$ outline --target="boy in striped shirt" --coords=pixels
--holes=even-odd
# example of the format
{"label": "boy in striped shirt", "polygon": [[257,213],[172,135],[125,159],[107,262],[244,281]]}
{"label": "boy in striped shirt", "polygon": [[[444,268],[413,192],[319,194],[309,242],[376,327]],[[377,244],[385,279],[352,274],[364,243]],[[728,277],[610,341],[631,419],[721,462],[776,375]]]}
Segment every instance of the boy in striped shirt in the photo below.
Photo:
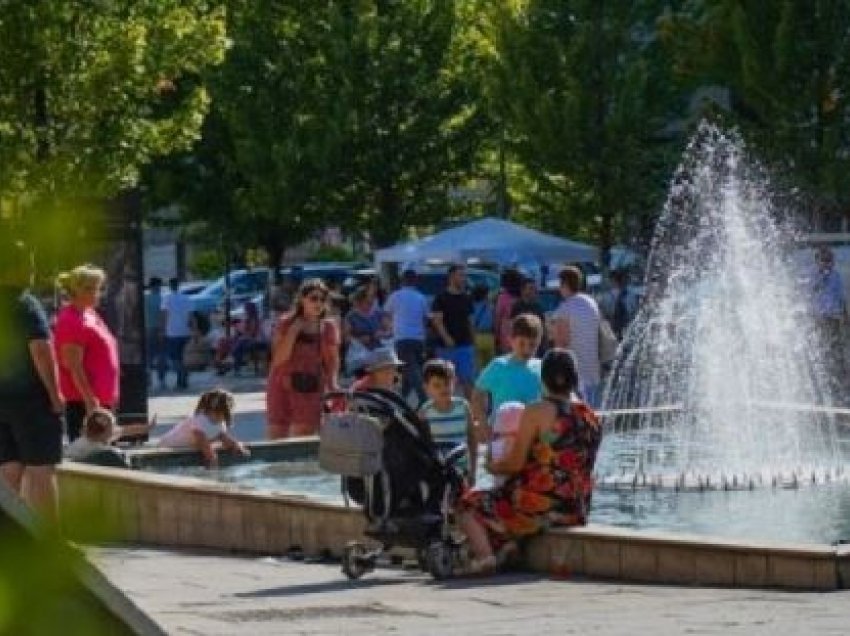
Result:
{"label": "boy in striped shirt", "polygon": [[[434,359],[426,362],[423,371],[424,388],[429,399],[420,408],[419,415],[429,425],[434,442],[442,449],[448,450],[466,442],[468,451],[468,467],[476,467],[477,453],[477,445],[474,435],[474,429],[470,406],[465,398],[454,395],[456,378],[454,366],[450,361]],[[470,471],[471,478],[474,482],[474,471]]]}

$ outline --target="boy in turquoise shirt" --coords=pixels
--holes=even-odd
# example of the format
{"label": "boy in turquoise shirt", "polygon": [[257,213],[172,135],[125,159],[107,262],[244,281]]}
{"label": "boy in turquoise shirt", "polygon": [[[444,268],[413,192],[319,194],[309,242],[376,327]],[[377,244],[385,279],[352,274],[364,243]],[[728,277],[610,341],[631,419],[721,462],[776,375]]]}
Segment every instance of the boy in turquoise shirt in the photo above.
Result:
{"label": "boy in turquoise shirt", "polygon": [[512,320],[510,337],[511,353],[493,359],[478,377],[472,396],[472,413],[478,432],[479,443],[488,440],[490,436],[489,417],[496,413],[502,404],[515,401],[527,404],[538,400],[542,397],[541,370],[541,361],[534,357],[542,335],[542,323],[538,317],[530,314],[521,314]]}

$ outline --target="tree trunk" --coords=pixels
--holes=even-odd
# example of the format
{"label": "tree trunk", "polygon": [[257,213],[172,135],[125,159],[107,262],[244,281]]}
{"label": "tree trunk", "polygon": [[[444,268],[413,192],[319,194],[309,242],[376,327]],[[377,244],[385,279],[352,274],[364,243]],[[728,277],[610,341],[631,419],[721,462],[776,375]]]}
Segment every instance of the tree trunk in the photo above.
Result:
{"label": "tree trunk", "polygon": [[401,200],[395,189],[390,185],[386,185],[381,188],[378,201],[378,213],[374,221],[372,229],[372,239],[375,247],[380,248],[390,246],[398,241],[405,224],[404,220],[405,216],[402,211]]}

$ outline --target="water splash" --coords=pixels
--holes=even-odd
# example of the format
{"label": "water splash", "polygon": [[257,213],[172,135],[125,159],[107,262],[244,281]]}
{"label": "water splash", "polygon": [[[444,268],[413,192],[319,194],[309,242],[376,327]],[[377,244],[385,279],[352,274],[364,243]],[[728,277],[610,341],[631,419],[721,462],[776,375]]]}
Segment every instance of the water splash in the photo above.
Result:
{"label": "water splash", "polygon": [[742,483],[770,482],[781,474],[823,474],[824,470],[841,465],[835,422],[830,414],[808,412],[805,408],[773,408],[779,403],[797,405],[834,405],[808,311],[808,297],[799,282],[801,273],[791,261],[794,233],[784,226],[763,170],[747,157],[740,137],[704,123],[690,144],[674,177],[670,192],[657,227],[647,267],[646,297],[608,382],[603,409],[678,405],[682,408],[618,418],[612,422],[615,432],[604,444],[598,465],[600,474],[653,483],[709,480]]}

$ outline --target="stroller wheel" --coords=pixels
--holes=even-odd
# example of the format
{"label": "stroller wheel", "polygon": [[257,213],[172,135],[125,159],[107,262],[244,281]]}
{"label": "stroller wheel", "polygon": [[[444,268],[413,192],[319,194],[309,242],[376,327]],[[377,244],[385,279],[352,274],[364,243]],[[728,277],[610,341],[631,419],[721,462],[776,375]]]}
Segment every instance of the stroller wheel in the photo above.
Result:
{"label": "stroller wheel", "polygon": [[370,560],[367,554],[368,550],[364,544],[353,541],[347,544],[344,550],[342,558],[342,571],[350,580],[358,579],[373,568],[374,564]]}
{"label": "stroller wheel", "polygon": [[427,569],[435,580],[441,580],[452,576],[454,569],[454,551],[452,547],[448,542],[440,541],[435,541],[430,544],[427,550]]}

